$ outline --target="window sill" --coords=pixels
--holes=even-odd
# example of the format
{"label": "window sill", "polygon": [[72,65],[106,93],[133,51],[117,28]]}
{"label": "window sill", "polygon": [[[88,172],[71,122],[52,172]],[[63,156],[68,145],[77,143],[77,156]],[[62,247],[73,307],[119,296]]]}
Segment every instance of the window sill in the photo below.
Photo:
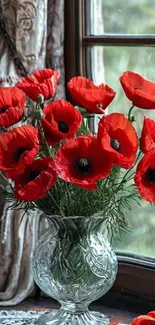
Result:
{"label": "window sill", "polygon": [[[123,309],[104,307],[100,304],[96,304],[98,303],[92,305],[90,309],[93,310],[101,312],[110,317],[110,322],[116,322],[126,324],[130,324],[133,318],[139,315],[139,314],[135,312],[131,312],[124,309]],[[50,311],[58,307],[58,304],[48,298],[41,298],[36,300],[34,299],[27,299],[18,305],[17,306],[9,307],[1,307],[0,309],[3,310],[25,310],[23,311],[30,310],[36,310],[41,311],[45,309]]]}

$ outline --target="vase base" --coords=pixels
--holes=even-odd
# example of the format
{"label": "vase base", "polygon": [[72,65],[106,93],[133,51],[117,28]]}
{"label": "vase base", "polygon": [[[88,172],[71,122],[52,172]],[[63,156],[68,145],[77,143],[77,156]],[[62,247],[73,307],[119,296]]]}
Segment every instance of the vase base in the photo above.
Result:
{"label": "vase base", "polygon": [[35,323],[35,325],[102,325],[100,324],[105,325],[109,324],[109,318],[103,314],[102,314],[98,312],[90,312],[89,310],[83,313],[80,313],[72,314],[63,309],[58,309],[60,310],[56,311],[46,314],[42,315]]}

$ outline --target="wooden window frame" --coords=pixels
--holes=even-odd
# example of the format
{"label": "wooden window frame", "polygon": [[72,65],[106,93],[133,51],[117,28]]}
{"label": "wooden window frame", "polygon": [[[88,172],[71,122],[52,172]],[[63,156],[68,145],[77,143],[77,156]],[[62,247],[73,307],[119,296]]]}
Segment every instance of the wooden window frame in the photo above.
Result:
{"label": "wooden window frame", "polygon": [[90,64],[90,57],[89,53],[90,49],[89,47],[94,45],[101,46],[105,45],[112,46],[155,46],[155,35],[147,35],[117,34],[91,35],[88,34],[89,30],[90,30],[89,21],[87,18],[86,12],[89,10],[90,0],[67,0],[65,3],[65,54],[66,76],[66,81],[69,81],[71,77],[77,75],[81,75],[91,77]]}
{"label": "wooden window frame", "polygon": [[[90,0],[67,0],[65,3],[65,62],[66,82],[68,82],[73,76],[80,75],[86,76],[91,78],[90,59],[89,53],[91,45],[125,46],[155,46],[155,36],[143,35],[107,34],[100,36],[87,35],[89,28],[89,22],[87,18],[86,12],[89,8]],[[116,281],[111,291],[100,300],[106,305],[112,305],[118,307],[123,307],[125,306],[129,309],[136,309],[140,311],[146,312],[154,308],[155,302],[155,259],[147,257],[140,256],[136,254],[118,253],[119,268]],[[70,99],[68,92],[66,95]]]}

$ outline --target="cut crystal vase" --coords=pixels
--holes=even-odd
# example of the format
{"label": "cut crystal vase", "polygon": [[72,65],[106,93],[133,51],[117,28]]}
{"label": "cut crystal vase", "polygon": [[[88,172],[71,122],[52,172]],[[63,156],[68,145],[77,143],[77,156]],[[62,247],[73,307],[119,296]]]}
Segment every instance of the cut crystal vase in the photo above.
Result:
{"label": "cut crystal vase", "polygon": [[49,231],[43,235],[38,242],[34,251],[32,259],[32,266],[34,279],[38,286],[49,296],[59,301],[61,308],[57,311],[52,312],[41,316],[36,322],[37,325],[87,325],[108,324],[109,320],[106,316],[98,312],[93,312],[89,311],[88,307],[90,303],[104,295],[111,287],[115,280],[117,272],[117,260],[114,252],[107,239],[105,221],[92,217],[88,218],[84,217],[74,217],[62,218],[58,216],[49,217]]}

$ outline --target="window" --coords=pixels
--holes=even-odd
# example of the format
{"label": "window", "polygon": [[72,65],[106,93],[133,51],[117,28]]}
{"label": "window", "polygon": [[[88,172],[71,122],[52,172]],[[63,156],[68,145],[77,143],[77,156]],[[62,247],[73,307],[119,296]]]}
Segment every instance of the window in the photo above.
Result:
{"label": "window", "polygon": [[[66,6],[66,74],[67,82],[73,75],[83,75],[91,78],[98,84],[104,81],[116,91],[117,95],[109,107],[110,112],[117,111],[127,113],[131,105],[130,101],[125,96],[119,82],[119,77],[124,71],[131,70],[137,72],[146,78],[155,81],[154,65],[155,65],[155,4],[155,0],[132,0],[128,1],[124,0],[68,0]],[[154,239],[155,227],[155,208],[144,201],[142,207],[134,209],[127,215],[130,222],[131,230],[123,239],[122,243],[117,242],[116,247],[120,263],[119,273],[116,287],[124,288],[131,293],[142,293],[155,296],[151,287],[155,284],[155,243]],[[144,114],[146,114],[155,120],[155,112],[149,112],[135,108],[137,124],[140,133]],[[131,276],[129,277],[131,270],[133,278],[131,283]]]}

